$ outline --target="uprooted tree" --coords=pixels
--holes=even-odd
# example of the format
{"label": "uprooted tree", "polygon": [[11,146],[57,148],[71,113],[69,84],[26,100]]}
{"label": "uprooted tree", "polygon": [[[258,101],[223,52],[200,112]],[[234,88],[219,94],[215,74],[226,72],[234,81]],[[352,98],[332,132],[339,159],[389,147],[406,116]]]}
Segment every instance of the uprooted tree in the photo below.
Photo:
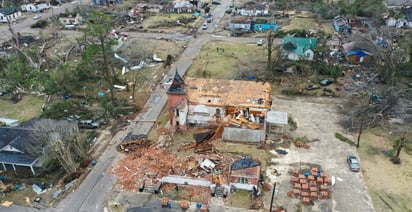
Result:
{"label": "uprooted tree", "polygon": [[42,119],[32,128],[31,138],[33,138],[33,142],[26,145],[26,149],[33,155],[40,155],[41,161],[43,163],[43,167],[47,167],[49,164],[53,164],[57,160],[59,165],[68,173],[75,173],[81,161],[89,160],[88,149],[89,151],[88,139],[80,135],[78,127],[74,122],[69,122],[60,120]]}

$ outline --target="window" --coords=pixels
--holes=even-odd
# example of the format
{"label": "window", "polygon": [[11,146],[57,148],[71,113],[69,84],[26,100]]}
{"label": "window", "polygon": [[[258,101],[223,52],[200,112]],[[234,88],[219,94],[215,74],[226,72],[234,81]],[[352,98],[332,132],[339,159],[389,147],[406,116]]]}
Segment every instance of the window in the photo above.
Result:
{"label": "window", "polygon": [[240,177],[239,177],[237,181],[238,181],[238,183],[244,184],[248,184],[248,178]]}

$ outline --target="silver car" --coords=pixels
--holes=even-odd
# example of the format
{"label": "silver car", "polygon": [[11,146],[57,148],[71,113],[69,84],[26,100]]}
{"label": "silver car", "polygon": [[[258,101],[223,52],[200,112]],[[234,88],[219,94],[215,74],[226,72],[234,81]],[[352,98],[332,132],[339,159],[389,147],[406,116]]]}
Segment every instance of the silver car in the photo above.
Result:
{"label": "silver car", "polygon": [[203,23],[205,24],[202,24],[202,29],[205,30],[208,28],[208,24],[207,23]]}
{"label": "silver car", "polygon": [[43,16],[39,15],[35,15],[33,18],[33,20],[37,20],[41,18]]}
{"label": "silver car", "polygon": [[354,172],[359,172],[360,170],[360,165],[358,159],[354,156],[351,155],[347,157],[347,162],[349,166],[349,169]]}

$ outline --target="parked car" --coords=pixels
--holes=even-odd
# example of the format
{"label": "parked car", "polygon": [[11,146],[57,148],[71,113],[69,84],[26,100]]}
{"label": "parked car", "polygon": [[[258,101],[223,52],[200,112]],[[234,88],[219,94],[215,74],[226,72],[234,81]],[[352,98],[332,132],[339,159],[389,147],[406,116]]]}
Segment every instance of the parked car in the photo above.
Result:
{"label": "parked car", "polygon": [[319,83],[320,85],[325,86],[329,85],[333,83],[333,81],[328,79],[323,79],[325,80],[321,80]]}
{"label": "parked car", "polygon": [[357,160],[356,156],[351,155],[347,157],[347,162],[349,166],[349,169],[354,172],[359,172],[360,170],[360,165],[358,159]]}
{"label": "parked car", "polygon": [[78,122],[79,129],[80,128],[91,129],[95,129],[100,127],[100,124],[99,123],[92,120],[82,120]]}
{"label": "parked car", "polygon": [[264,44],[264,40],[262,39],[260,39],[257,43],[258,46],[262,46]]}
{"label": "parked car", "polygon": [[208,28],[208,24],[207,23],[203,23],[205,24],[202,24],[202,29],[205,30]]}
{"label": "parked car", "polygon": [[320,87],[316,85],[312,84],[310,84],[306,86],[307,91],[308,90],[313,90],[321,88]]}
{"label": "parked car", "polygon": [[37,20],[41,18],[43,16],[39,15],[35,15],[33,18],[33,20]]}

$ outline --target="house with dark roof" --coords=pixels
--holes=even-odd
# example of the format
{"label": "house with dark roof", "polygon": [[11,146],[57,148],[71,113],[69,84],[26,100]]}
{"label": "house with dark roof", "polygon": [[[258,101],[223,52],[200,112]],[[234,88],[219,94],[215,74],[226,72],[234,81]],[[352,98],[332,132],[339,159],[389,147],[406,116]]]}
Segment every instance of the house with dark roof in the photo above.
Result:
{"label": "house with dark roof", "polygon": [[[43,161],[41,160],[42,154],[32,150],[31,147],[38,146],[38,142],[33,137],[33,133],[38,122],[43,119],[38,118],[34,118],[22,123],[16,127],[0,127],[0,171],[13,171],[19,173],[23,173],[25,174],[30,173],[35,176],[41,169],[43,165]],[[51,121],[63,122],[66,120],[52,120]]]}
{"label": "house with dark roof", "polygon": [[316,48],[317,44],[317,40],[316,38],[306,37],[292,37],[291,35],[287,35],[282,39],[282,43],[281,44],[283,52],[282,51],[282,56],[290,60],[298,60],[302,59],[309,60],[313,60],[314,58],[314,51],[312,51]]}
{"label": "house with dark roof", "polygon": [[26,128],[16,127],[11,128],[0,128],[0,170],[7,171],[30,171],[34,176],[41,166],[39,159],[39,155],[34,155],[26,149],[27,144],[32,143],[33,139],[31,138],[30,134],[32,130]]}
{"label": "house with dark roof", "polygon": [[237,160],[230,167],[229,174],[230,172],[230,178],[231,186],[233,185],[235,187],[241,189],[253,190],[253,187],[257,188],[261,174],[261,164],[260,162],[249,157],[248,157]]}
{"label": "house with dark roof", "polygon": [[0,8],[0,23],[14,22],[22,18],[23,16],[21,12],[16,9],[16,7],[10,7],[8,8]]}

